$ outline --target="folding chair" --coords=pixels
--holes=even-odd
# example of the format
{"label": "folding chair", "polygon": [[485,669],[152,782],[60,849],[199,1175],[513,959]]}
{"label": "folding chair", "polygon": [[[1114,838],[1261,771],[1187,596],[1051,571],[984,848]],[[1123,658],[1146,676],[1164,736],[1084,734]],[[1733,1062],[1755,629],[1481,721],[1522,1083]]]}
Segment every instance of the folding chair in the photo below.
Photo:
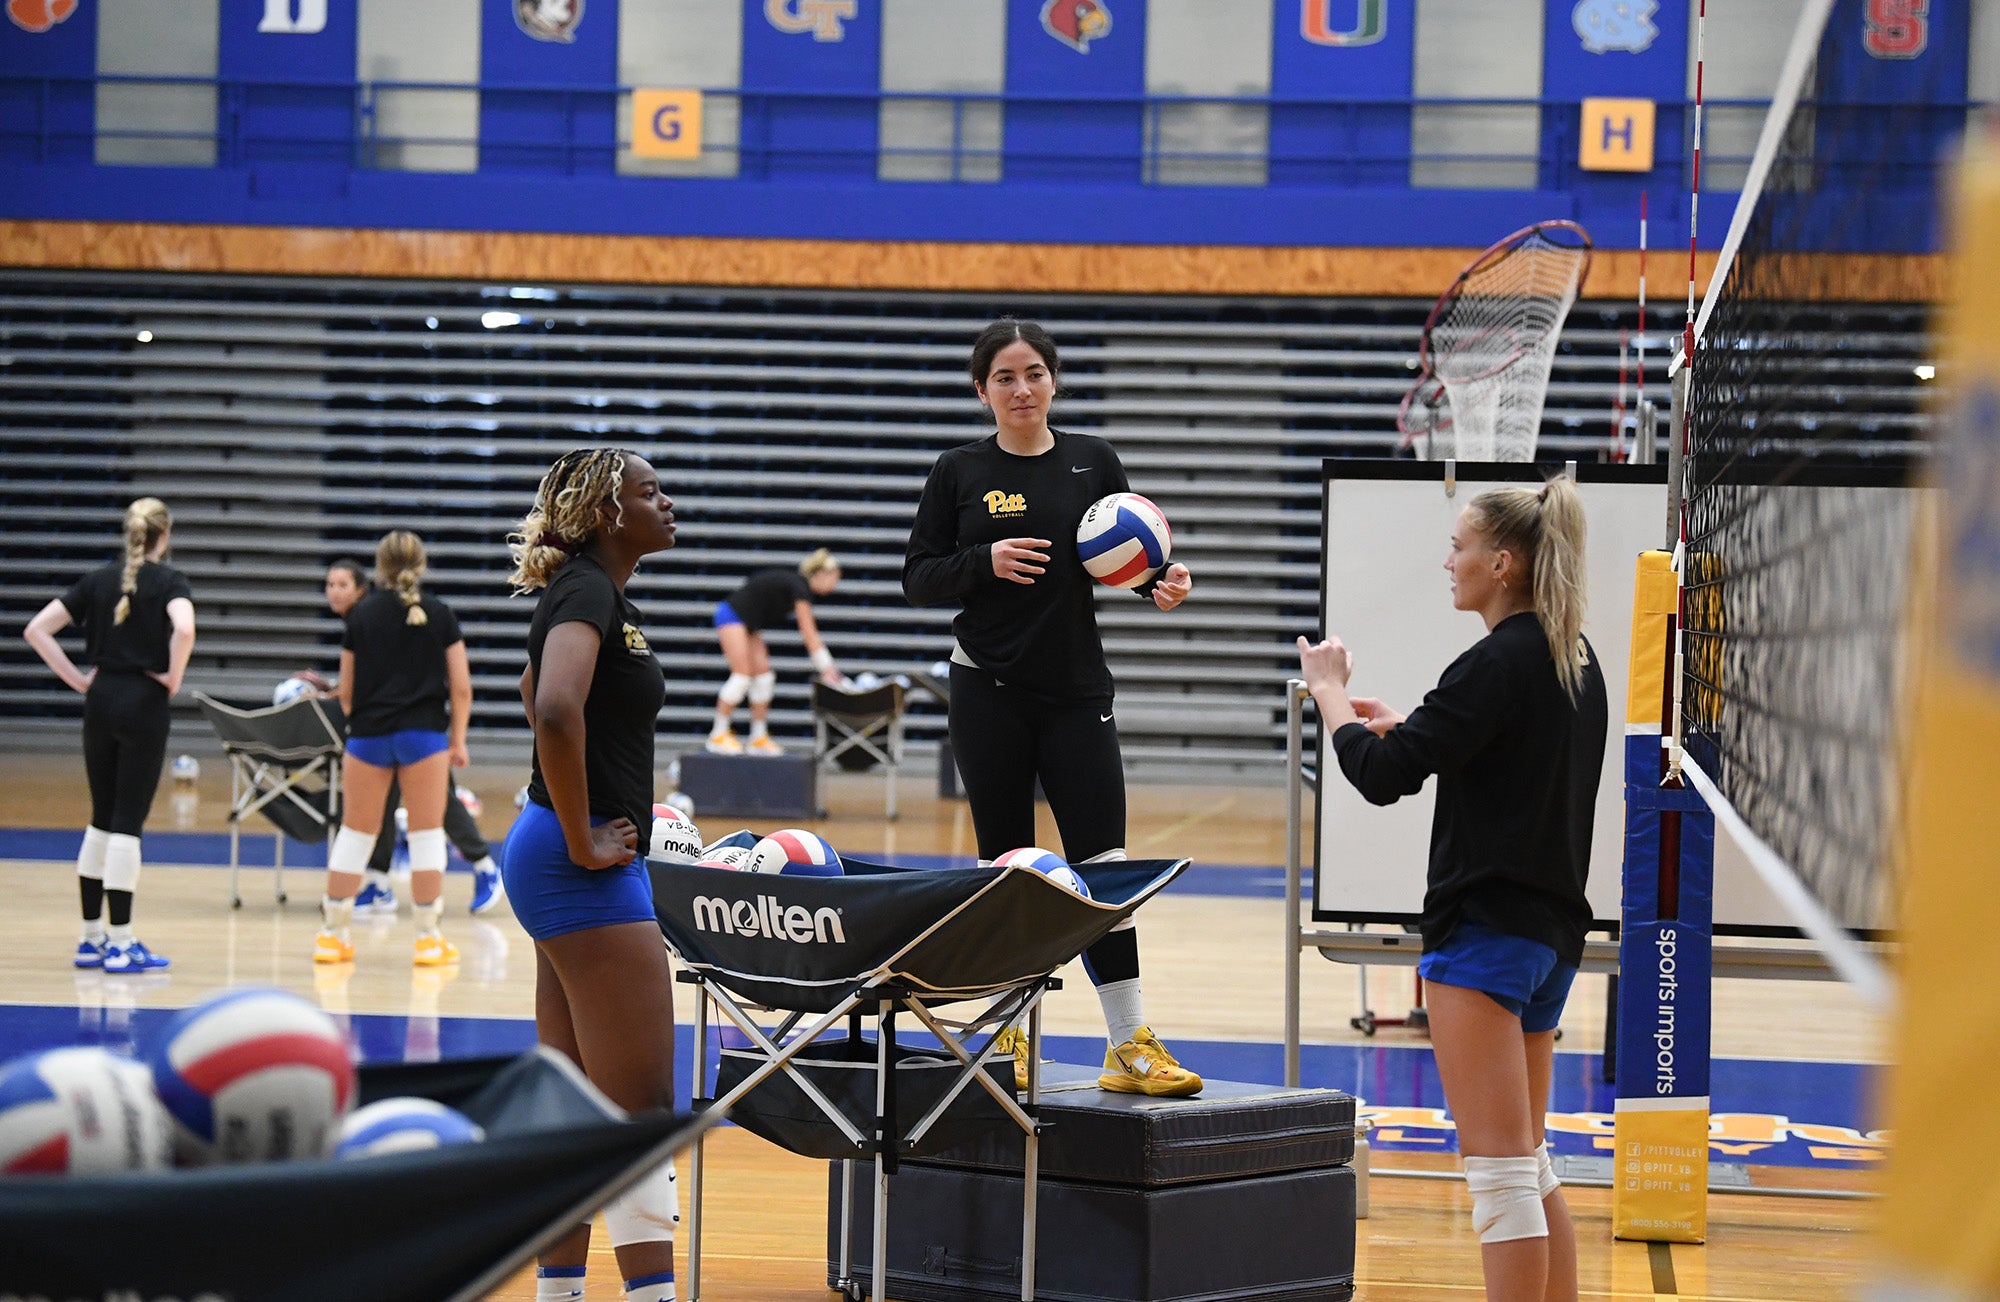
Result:
{"label": "folding chair", "polygon": [[811,692],[815,729],[815,759],[819,770],[865,771],[879,764],[884,769],[886,781],[885,819],[896,820],[896,773],[902,757],[905,684],[894,679],[858,692],[815,681]]}
{"label": "folding chair", "polygon": [[283,879],[285,837],[330,843],[340,823],[340,760],[344,752],[345,718],[337,702],[304,696],[282,705],[257,708],[235,707],[196,691],[195,698],[231,760],[232,790],[229,816],[231,906],[241,908],[239,881],[241,820],[252,814],[261,814],[279,829],[275,851],[275,898],[280,904],[286,901]]}

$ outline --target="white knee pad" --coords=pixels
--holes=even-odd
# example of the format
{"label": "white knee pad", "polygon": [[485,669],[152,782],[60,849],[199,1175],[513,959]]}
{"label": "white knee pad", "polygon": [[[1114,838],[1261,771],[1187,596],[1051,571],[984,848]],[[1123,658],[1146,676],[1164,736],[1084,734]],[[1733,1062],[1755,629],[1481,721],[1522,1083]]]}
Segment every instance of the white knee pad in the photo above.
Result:
{"label": "white knee pad", "polygon": [[446,866],[447,854],[447,843],[442,827],[408,832],[407,836],[411,869],[415,872],[442,872]]}
{"label": "white knee pad", "polygon": [[337,833],[328,857],[328,871],[359,876],[364,873],[377,841],[377,836],[360,832],[343,824]]}
{"label": "white knee pad", "polygon": [[604,1208],[604,1214],[611,1241],[615,1248],[645,1242],[673,1241],[680,1220],[676,1168],[671,1157]]}
{"label": "white knee pad", "polygon": [[1561,1188],[1561,1184],[1554,1171],[1551,1157],[1546,1140],[1536,1148],[1538,1195],[1544,1198]]}
{"label": "white knee pad", "polygon": [[77,862],[78,877],[101,880],[104,876],[108,843],[111,834],[107,830],[88,826],[85,831]]}
{"label": "white knee pad", "polygon": [[110,833],[106,839],[102,872],[105,889],[129,892],[135,891],[141,868],[141,849],[139,837],[128,834]]}
{"label": "white knee pad", "polygon": [[1517,1157],[1467,1157],[1463,1160],[1464,1174],[1472,1199],[1475,1228],[1483,1244],[1548,1236],[1548,1227],[1538,1188],[1538,1158],[1530,1155]]}
{"label": "white knee pad", "polygon": [[718,696],[718,702],[723,705],[734,707],[742,702],[751,689],[753,681],[750,676],[731,672]]}
{"label": "white knee pad", "polygon": [[775,671],[766,671],[751,679],[747,695],[752,705],[767,704],[773,700],[775,695],[776,677]]}

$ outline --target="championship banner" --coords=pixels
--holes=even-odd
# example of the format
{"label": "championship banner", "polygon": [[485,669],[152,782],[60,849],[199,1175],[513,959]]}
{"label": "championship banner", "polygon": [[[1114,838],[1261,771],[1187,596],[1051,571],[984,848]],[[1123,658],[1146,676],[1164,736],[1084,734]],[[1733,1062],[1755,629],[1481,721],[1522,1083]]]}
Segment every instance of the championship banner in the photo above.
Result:
{"label": "championship banner", "polygon": [[1146,7],[1142,0],[1013,0],[1008,5],[1004,92],[1010,97],[1004,127],[1004,179],[1139,184],[1144,143]]}
{"label": "championship banner", "polygon": [[[1653,140],[1680,141],[1684,128],[1682,111],[1672,106],[1688,98],[1688,4],[1627,3],[1623,0],[1547,0],[1543,48],[1541,187],[1587,194],[1597,189],[1631,203],[1632,221],[1638,220],[1636,198],[1632,196],[1633,175],[1575,174],[1583,132],[1589,130],[1598,153],[1631,153],[1639,125],[1636,114],[1586,119],[1570,106],[1595,97],[1653,102]],[[1659,157],[1661,189],[1655,209],[1668,212],[1683,198],[1678,154]]]}
{"label": "championship banner", "polygon": [[[794,177],[872,181],[876,178],[879,137],[883,0],[744,0],[741,85],[743,159],[740,174],[745,177]],[[827,93],[823,95],[784,94],[804,89]]]}
{"label": "championship banner", "polygon": [[1413,93],[1415,20],[1413,7],[1380,0],[1278,0],[1273,48],[1269,172],[1271,184],[1404,187],[1408,184],[1411,147],[1410,99]]}
{"label": "championship banner", "polygon": [[1994,1154],[2000,1151],[2000,1113],[1990,1106],[1994,1040],[2000,1033],[2000,899],[1992,880],[1996,845],[2000,845],[2000,775],[2000,140],[1969,132],[1956,212],[1957,248],[1940,374],[1951,384],[1949,403],[1938,410],[1932,470],[1941,495],[1937,513],[1917,530],[1915,634],[1909,642],[1915,680],[1905,802],[1900,984],[1887,1112],[1893,1135],[1881,1229],[1887,1261],[1879,1298],[1988,1298],[2000,1293],[2000,1182],[1993,1177]]}
{"label": "championship banner", "polygon": [[1710,1039],[1714,822],[1699,794],[1689,787],[1664,787],[1663,731],[1671,718],[1678,583],[1668,552],[1646,552],[1637,559],[1626,732],[1626,816],[1614,1115],[1613,1232],[1618,1239],[1703,1243],[1706,1238],[1710,1112]]}
{"label": "championship banner", "polygon": [[90,163],[95,156],[95,106],[98,53],[97,34],[97,0],[25,0],[7,6],[7,18],[0,21],[0,66],[8,75],[0,81],[0,110],[22,135],[14,147],[38,147],[31,124],[42,124],[47,133],[49,162]]}
{"label": "championship banner", "polygon": [[314,0],[220,0],[216,72],[221,80],[241,82],[238,100],[223,110],[236,114],[253,156],[231,161],[253,165],[253,191],[259,198],[316,197],[343,192],[353,164],[358,10],[354,4]]}
{"label": "championship banner", "polygon": [[480,65],[480,171],[505,170],[571,175],[609,175],[614,172],[618,147],[618,0],[481,0]]}

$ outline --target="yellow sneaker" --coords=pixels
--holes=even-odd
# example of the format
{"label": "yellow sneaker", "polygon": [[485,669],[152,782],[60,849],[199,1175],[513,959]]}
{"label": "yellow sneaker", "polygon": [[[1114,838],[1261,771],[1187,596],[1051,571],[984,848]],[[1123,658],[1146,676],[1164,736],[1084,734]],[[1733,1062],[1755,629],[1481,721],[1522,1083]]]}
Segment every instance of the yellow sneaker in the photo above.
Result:
{"label": "yellow sneaker", "polygon": [[1135,1031],[1132,1039],[1106,1052],[1103,1074],[1099,1078],[1099,1088],[1106,1091],[1170,1097],[1184,1097],[1199,1094],[1203,1084],[1200,1077],[1182,1067],[1149,1028],[1141,1027]]}
{"label": "yellow sneaker", "polygon": [[414,964],[418,967],[442,967],[458,963],[460,955],[457,948],[438,933],[419,934],[415,941]]}
{"label": "yellow sneaker", "polygon": [[766,736],[752,739],[745,748],[750,755],[767,757],[778,756],[785,754],[782,746]]}
{"label": "yellow sneaker", "polygon": [[351,941],[332,931],[321,930],[316,935],[312,960],[317,964],[336,964],[353,962],[354,953]]}
{"label": "yellow sneaker", "polygon": [[1017,1090],[1026,1092],[1029,1081],[1029,1036],[1023,1028],[1009,1027],[999,1032],[994,1041],[994,1048],[1000,1052],[1011,1052],[1014,1060],[1014,1078]]}
{"label": "yellow sneaker", "polygon": [[726,755],[741,755],[744,750],[743,745],[731,731],[726,730],[709,735],[704,748],[710,753]]}

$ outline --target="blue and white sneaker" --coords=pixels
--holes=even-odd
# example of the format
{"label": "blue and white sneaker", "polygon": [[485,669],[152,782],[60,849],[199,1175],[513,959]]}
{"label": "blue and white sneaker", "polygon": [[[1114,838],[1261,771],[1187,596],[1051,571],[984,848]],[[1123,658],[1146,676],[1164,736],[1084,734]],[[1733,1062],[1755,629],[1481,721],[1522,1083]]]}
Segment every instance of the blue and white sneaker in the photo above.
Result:
{"label": "blue and white sneaker", "polygon": [[498,907],[505,900],[505,889],[501,874],[497,871],[482,871],[475,869],[475,884],[469,912],[475,915],[485,914]]}
{"label": "blue and white sneaker", "polygon": [[108,939],[101,935],[95,939],[85,938],[79,940],[73,965],[80,969],[96,969],[102,967],[108,947]]}
{"label": "blue and white sneaker", "polygon": [[129,974],[164,970],[170,966],[170,959],[154,954],[141,942],[135,939],[128,945],[107,945],[102,962],[102,970],[107,973]]}
{"label": "blue and white sneaker", "polygon": [[357,915],[378,915],[391,916],[397,912],[398,902],[392,885],[380,884],[372,878],[367,878],[355,897],[354,910]]}

